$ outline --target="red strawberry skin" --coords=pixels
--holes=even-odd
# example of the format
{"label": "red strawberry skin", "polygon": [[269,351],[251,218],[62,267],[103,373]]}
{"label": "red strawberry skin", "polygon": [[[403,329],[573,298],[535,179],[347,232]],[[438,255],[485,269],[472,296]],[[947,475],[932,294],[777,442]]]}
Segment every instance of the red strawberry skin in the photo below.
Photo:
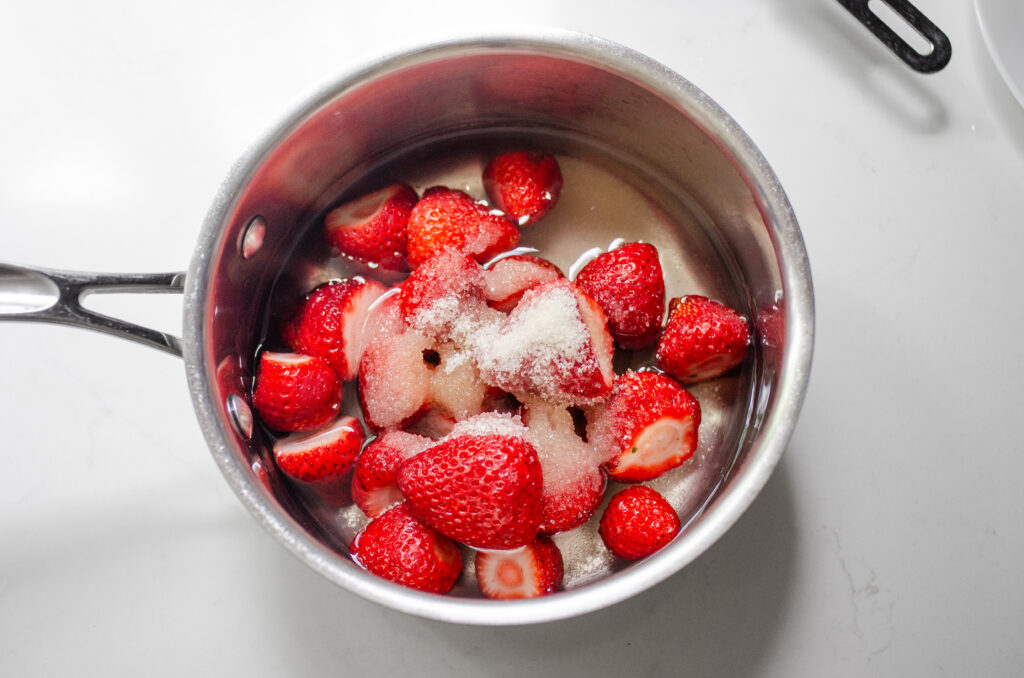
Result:
{"label": "red strawberry skin", "polygon": [[652,554],[667,545],[681,529],[680,521],[672,506],[657,492],[645,486],[636,486],[625,489],[614,496],[602,515],[599,526],[599,533],[608,549],[616,556],[630,560],[637,560]]}
{"label": "red strawberry skin", "polygon": [[488,207],[477,202],[464,192],[443,187],[434,187],[427,190],[411,212],[408,227],[408,261],[410,266],[415,268],[446,247],[451,247],[462,251],[483,263],[500,253],[517,246],[520,235],[517,227],[505,215],[492,213]]}
{"label": "red strawberry skin", "polygon": [[493,551],[476,553],[474,565],[479,588],[486,597],[493,599],[516,599],[537,597],[555,592],[562,584],[564,573],[564,565],[561,553],[557,546],[547,537],[540,537],[520,551],[508,552]]}
{"label": "red strawberry skin", "polygon": [[657,347],[655,356],[657,365],[682,383],[687,384],[714,378],[738,366],[745,359],[750,341],[749,324],[743,316],[727,306],[699,295],[691,295],[682,298],[671,310],[667,324]]}
{"label": "red strawberry skin", "polygon": [[358,457],[353,474],[351,494],[354,501],[365,514],[372,518],[377,518],[393,505],[404,500],[397,485],[397,472],[402,462],[431,445],[432,441],[423,437],[395,429],[386,433],[369,444]]}
{"label": "red strawberry skin", "polygon": [[445,593],[451,590],[461,573],[463,562],[461,552],[455,543],[424,523],[411,512],[407,505],[403,503],[391,509],[369,523],[351,544],[350,552],[354,560],[367,570],[391,581],[419,590],[434,593]]}
{"label": "red strawberry skin", "polygon": [[535,448],[520,437],[492,434],[477,436],[461,436],[441,442],[402,464],[398,476],[399,487],[416,514],[441,533],[474,548],[483,549],[514,549],[532,542],[537,534],[541,516],[542,472]]}
{"label": "red strawberry skin", "polygon": [[[312,482],[344,475],[353,467],[365,439],[362,425],[356,417],[347,416],[341,418],[337,424],[340,428],[339,435],[319,445],[311,445],[299,451],[291,453],[279,453],[285,446],[280,444],[275,446],[275,459],[279,468],[287,475],[302,482]],[[279,443],[289,442],[289,438],[283,438]]]}
{"label": "red strawberry skin", "polygon": [[[612,398],[604,415],[595,422],[596,430],[591,438],[597,444],[607,445],[609,460],[605,467],[609,477],[622,482],[641,482],[653,479],[680,465],[693,456],[697,446],[701,412],[699,402],[688,392],[668,376],[655,372],[627,372],[617,378]],[[649,440],[644,436],[655,427],[664,427],[660,430],[670,435]]]}
{"label": "red strawberry skin", "polygon": [[264,351],[261,356],[253,397],[253,405],[262,419],[270,428],[280,431],[307,431],[321,427],[334,418],[340,409],[341,401],[341,382],[326,361],[318,357]]}
{"label": "red strawberry skin", "polygon": [[653,245],[645,243],[629,243],[596,257],[580,270],[575,281],[576,285],[599,304],[607,317],[609,331],[618,346],[625,349],[639,349],[651,345],[657,340],[665,310],[665,283],[657,250]]}
{"label": "red strawberry skin", "polygon": [[325,229],[327,241],[344,255],[361,262],[379,266],[385,269],[401,271],[408,268],[406,259],[409,216],[419,197],[410,186],[397,184],[384,188],[340,206],[329,212],[325,219]]}
{"label": "red strawberry skin", "polygon": [[325,359],[343,381],[355,378],[360,348],[357,344],[363,328],[347,327],[348,323],[361,323],[366,319],[357,310],[360,295],[368,295],[362,302],[378,298],[386,292],[386,288],[378,282],[358,277],[332,280],[319,286],[306,297],[297,310],[282,327],[282,337],[288,347],[294,352],[317,356]]}
{"label": "red strawberry skin", "polygon": [[577,481],[558,492],[544,494],[542,516],[539,532],[545,535],[550,535],[570,530],[578,527],[590,519],[602,501],[606,485],[606,479],[600,468],[595,468],[581,475]]}
{"label": "red strawberry skin", "polygon": [[486,193],[493,204],[508,214],[521,226],[535,223],[548,214],[558,200],[563,182],[561,171],[556,159],[549,154],[529,151],[512,151],[497,156],[486,165],[483,174],[483,181]]}
{"label": "red strawberry skin", "polygon": [[445,248],[416,268],[404,282],[398,296],[398,301],[402,316],[406,323],[416,327],[417,316],[422,312],[429,312],[431,306],[438,301],[449,297],[455,300],[472,300],[476,298],[483,299],[484,273],[480,265],[472,256],[455,249]]}

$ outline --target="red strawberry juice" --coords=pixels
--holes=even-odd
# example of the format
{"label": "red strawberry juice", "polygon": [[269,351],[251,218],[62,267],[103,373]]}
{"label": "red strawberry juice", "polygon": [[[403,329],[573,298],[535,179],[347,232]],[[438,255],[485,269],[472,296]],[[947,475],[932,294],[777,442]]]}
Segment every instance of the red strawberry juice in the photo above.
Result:
{"label": "red strawberry juice", "polygon": [[[708,234],[712,232],[706,215],[682,188],[663,180],[655,168],[637,166],[631,160],[596,143],[564,133],[503,131],[486,133],[466,133],[408,148],[343,178],[336,194],[323,197],[320,211],[311,219],[290,265],[277,283],[269,311],[264,347],[274,349],[280,343],[276,328],[305,292],[330,279],[358,275],[374,277],[389,285],[400,281],[405,275],[378,271],[333,255],[324,242],[323,217],[333,206],[393,183],[408,183],[419,193],[436,184],[461,190],[478,199],[486,199],[482,181],[483,168],[494,155],[512,149],[538,150],[556,155],[563,177],[563,188],[556,206],[542,221],[521,228],[520,250],[537,254],[557,265],[569,279],[592,257],[623,241],[652,243],[659,251],[668,299],[696,293],[721,301],[749,315],[747,297],[735,268]],[[753,360],[748,360],[740,369],[720,378],[686,387],[700,402],[702,413],[697,453],[687,463],[645,484],[661,493],[678,513],[684,527],[698,515],[729,468],[741,443],[750,412]],[[587,524],[552,537],[563,553],[567,590],[629,565],[609,554],[596,529],[604,505],[623,485],[609,481],[604,502]],[[297,489],[296,497],[328,542],[343,550],[370,520],[353,504],[338,510]],[[653,365],[653,347],[637,351],[616,350],[615,373]],[[480,597],[467,548],[467,565],[452,595]],[[346,383],[342,413],[361,416],[355,381]]]}

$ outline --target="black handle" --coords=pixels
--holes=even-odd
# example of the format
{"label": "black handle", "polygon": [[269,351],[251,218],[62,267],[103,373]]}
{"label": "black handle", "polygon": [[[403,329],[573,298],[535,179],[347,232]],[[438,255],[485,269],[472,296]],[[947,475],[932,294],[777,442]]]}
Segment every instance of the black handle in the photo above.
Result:
{"label": "black handle", "polygon": [[923,55],[913,48],[876,14],[868,7],[868,0],[837,0],[844,7],[879,39],[884,44],[912,68],[918,72],[927,73],[937,72],[946,66],[951,57],[951,45],[947,36],[912,4],[907,0],[881,0],[915,29],[932,44],[932,52]]}

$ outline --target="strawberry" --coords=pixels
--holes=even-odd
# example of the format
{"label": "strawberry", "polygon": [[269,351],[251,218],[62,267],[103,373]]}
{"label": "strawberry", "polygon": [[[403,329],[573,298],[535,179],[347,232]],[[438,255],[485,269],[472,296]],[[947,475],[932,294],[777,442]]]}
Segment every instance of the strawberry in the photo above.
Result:
{"label": "strawberry", "polygon": [[367,347],[360,362],[358,375],[359,397],[366,423],[373,431],[401,426],[427,405],[430,390],[431,370],[424,358],[425,352],[431,350],[430,342],[422,335],[410,329],[403,332],[378,334]]}
{"label": "strawberry", "polygon": [[618,557],[631,560],[641,559],[659,550],[671,541],[681,528],[678,516],[665,498],[657,492],[645,486],[633,486],[622,491],[612,497],[600,520],[599,533],[607,548]]}
{"label": "strawberry", "polygon": [[605,475],[598,466],[590,466],[574,479],[557,485],[550,489],[546,485],[543,500],[543,510],[539,533],[549,535],[571,530],[587,522],[597,509],[603,499],[606,486]]}
{"label": "strawberry", "polygon": [[463,561],[460,549],[452,540],[440,534],[413,515],[407,504],[403,503],[389,510],[371,522],[352,542],[350,552],[355,562],[371,572],[388,580],[419,590],[434,593],[445,593],[451,590],[461,573]]}
{"label": "strawberry", "polygon": [[692,383],[716,377],[738,366],[745,359],[750,341],[750,330],[746,318],[727,306],[699,295],[690,295],[682,298],[670,311],[668,322],[657,347],[655,356],[657,365],[682,383]]}
{"label": "strawberry", "polygon": [[581,269],[574,283],[598,303],[607,317],[609,331],[618,346],[625,349],[640,349],[654,343],[660,331],[665,309],[665,284],[657,250],[653,245],[642,243],[628,243],[616,249],[600,254]]}
{"label": "strawberry", "polygon": [[460,191],[443,187],[434,187],[427,190],[419,202],[413,207],[408,226],[408,263],[414,269],[445,248],[450,247],[463,251],[480,262],[486,262],[498,254],[516,246],[519,240],[519,231],[509,219]]}
{"label": "strawberry", "polygon": [[588,438],[607,460],[606,470],[610,478],[625,482],[640,482],[652,479],[681,464],[694,455],[701,416],[700,404],[693,396],[668,376],[655,372],[627,372],[616,379],[614,391],[609,402],[588,427]]}
{"label": "strawberry", "polygon": [[503,323],[479,332],[474,339],[481,377],[487,384],[513,394],[530,394],[563,405],[592,403],[610,394],[614,377],[612,366],[613,343],[607,331],[603,312],[593,299],[581,292],[568,279],[558,278],[529,289]]}
{"label": "strawberry", "polygon": [[477,309],[483,306],[484,272],[479,263],[467,254],[452,248],[445,248],[416,268],[404,282],[398,295],[398,302],[403,318],[407,324],[426,335],[435,338],[446,338],[453,333],[457,335],[459,323],[474,316]]}
{"label": "strawberry", "polygon": [[535,449],[521,437],[496,434],[458,436],[444,440],[402,464],[398,474],[398,485],[416,515],[443,534],[477,549],[512,549],[531,543],[536,536],[541,515],[542,473]]}
{"label": "strawberry", "polygon": [[493,204],[511,216],[520,227],[537,222],[549,213],[557,201],[562,187],[562,175],[556,159],[549,154],[529,151],[514,151],[502,154],[492,159],[485,167],[483,174],[483,183],[487,194]]}
{"label": "strawberry", "polygon": [[285,475],[311,488],[328,503],[339,506],[348,503],[348,472],[353,467],[365,438],[362,425],[354,416],[342,416],[327,427],[306,433],[294,433],[277,441],[273,447],[273,455],[278,466]]}
{"label": "strawberry", "polygon": [[351,492],[353,500],[366,515],[372,518],[378,517],[392,506],[405,500],[397,486],[397,472],[401,463],[429,447],[433,443],[430,439],[397,430],[392,430],[375,439],[365,448],[356,461],[353,475]]}
{"label": "strawberry", "polygon": [[557,266],[543,258],[532,255],[513,255],[498,260],[492,263],[485,272],[485,296],[490,306],[506,313],[511,311],[516,305],[525,291],[544,282],[565,276]]}
{"label": "strawberry", "polygon": [[307,295],[297,310],[282,327],[282,338],[292,351],[320,357],[327,361],[343,381],[355,378],[366,340],[364,327],[372,306],[388,289],[375,280],[354,277],[326,282]]}
{"label": "strawberry", "polygon": [[352,259],[389,270],[407,270],[407,230],[410,213],[418,198],[414,190],[406,185],[391,185],[346,203],[330,211],[325,218],[325,228],[327,241],[345,256]]}
{"label": "strawberry", "polygon": [[341,399],[341,384],[336,374],[322,358],[293,353],[282,353],[265,351],[261,354],[253,397],[253,406],[266,425],[278,431],[307,431],[321,427],[334,418],[340,409]]}
{"label": "strawberry", "polygon": [[480,590],[486,597],[494,599],[508,599],[531,598],[552,593],[561,586],[564,573],[563,559],[559,548],[547,537],[539,537],[537,540],[521,549],[509,552],[495,551],[477,552],[475,556],[475,572]]}

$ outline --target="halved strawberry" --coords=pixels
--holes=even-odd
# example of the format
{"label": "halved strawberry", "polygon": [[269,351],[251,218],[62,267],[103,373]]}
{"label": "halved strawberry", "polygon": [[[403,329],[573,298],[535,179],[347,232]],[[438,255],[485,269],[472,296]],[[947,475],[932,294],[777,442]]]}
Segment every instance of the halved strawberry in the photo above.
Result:
{"label": "halved strawberry", "polygon": [[352,542],[350,552],[355,562],[376,575],[418,590],[435,593],[445,593],[451,590],[462,571],[463,561],[460,549],[452,540],[440,534],[413,515],[407,504],[403,502],[372,521]]}
{"label": "halved strawberry", "polygon": [[627,372],[616,379],[614,392],[608,403],[594,418],[588,428],[588,438],[607,460],[605,467],[610,478],[625,482],[639,482],[652,479],[682,464],[693,455],[696,449],[701,413],[698,401],[669,376],[655,372]]}
{"label": "halved strawberry", "polygon": [[494,599],[509,599],[532,598],[553,593],[561,586],[564,574],[563,558],[558,548],[548,537],[539,537],[536,541],[520,549],[512,551],[478,551],[475,556],[475,572],[480,590],[486,597]]}
{"label": "halved strawberry", "polygon": [[[480,379],[479,372],[471,356],[450,344],[442,344],[436,349],[437,363],[430,366],[432,370],[428,400],[434,408],[458,421],[477,414],[483,411],[488,388]],[[428,364],[434,362],[428,358]]]}
{"label": "halved strawberry", "polygon": [[343,381],[355,378],[365,344],[364,328],[370,308],[388,289],[376,280],[355,277],[338,280],[332,280],[319,286],[307,296],[294,314],[282,327],[282,338],[292,351],[324,358]]}
{"label": "halved strawberry", "polygon": [[398,296],[398,303],[406,323],[429,338],[445,340],[453,336],[458,339],[471,329],[465,323],[473,323],[477,314],[483,306],[484,272],[479,263],[468,254],[452,248],[445,248],[416,268],[404,282]]}
{"label": "halved strawberry", "polygon": [[600,520],[599,533],[608,549],[615,555],[624,559],[637,560],[658,551],[670,542],[681,529],[679,518],[670,504],[657,492],[645,486],[633,486],[618,493],[611,499]]}
{"label": "halved strawberry", "polygon": [[684,384],[714,378],[738,366],[745,359],[750,341],[749,325],[746,318],[727,306],[699,295],[691,295],[682,298],[671,310],[667,324],[656,350],[656,364]]}
{"label": "halved strawberry", "polygon": [[367,346],[360,363],[358,375],[359,397],[366,423],[374,430],[398,427],[415,415],[427,405],[432,371],[424,358],[425,352],[431,350],[431,344],[423,335],[411,330],[396,333],[381,333]]}
{"label": "halved strawberry", "polygon": [[484,168],[483,181],[486,193],[494,205],[511,216],[520,227],[537,222],[549,213],[557,201],[562,187],[563,180],[557,160],[550,154],[528,151],[511,151],[493,158]]}
{"label": "halved strawberry", "polygon": [[503,323],[480,331],[474,336],[475,349],[481,376],[487,384],[517,395],[529,394],[563,405],[592,403],[610,394],[614,377],[612,366],[613,342],[607,331],[604,314],[593,299],[581,292],[567,279],[559,278],[527,290],[520,301]]}
{"label": "halved strawberry", "polygon": [[372,518],[380,517],[390,507],[405,500],[397,486],[397,472],[401,463],[429,447],[434,442],[428,438],[398,430],[391,430],[374,440],[365,448],[356,461],[352,480],[351,495],[357,506],[368,516]]}
{"label": "halved strawberry", "polygon": [[414,190],[406,185],[391,185],[346,203],[329,212],[325,219],[326,240],[344,255],[352,259],[389,270],[407,270],[407,227],[410,214],[418,198]]}
{"label": "halved strawberry", "polygon": [[542,283],[564,276],[559,268],[548,260],[532,255],[513,255],[501,259],[489,265],[485,273],[486,288],[485,296],[490,306],[504,312],[510,312],[516,305],[525,291]]}
{"label": "halved strawberry", "polygon": [[264,351],[260,357],[259,368],[256,378],[252,404],[266,425],[278,431],[307,431],[321,427],[334,418],[340,409],[341,401],[341,383],[333,370],[322,358],[294,353],[284,353]]}
{"label": "halved strawberry", "polygon": [[661,329],[665,308],[665,284],[657,250],[653,245],[645,243],[627,243],[619,248],[600,254],[584,266],[575,279],[575,284],[599,303],[607,318],[609,331],[617,345],[625,349],[639,349],[654,343]]}
{"label": "halved strawberry", "polygon": [[273,455],[278,466],[285,475],[309,487],[327,502],[339,506],[348,504],[348,472],[352,469],[365,439],[363,428],[359,420],[351,416],[343,416],[327,426],[311,432],[295,433],[278,440],[273,447]]}
{"label": "halved strawberry", "polygon": [[495,256],[516,246],[520,236],[517,227],[501,213],[492,210],[463,192],[443,187],[433,187],[426,191],[411,213],[408,228],[408,262],[411,267],[417,267],[442,250],[449,247],[462,251],[481,262],[486,262]]}
{"label": "halved strawberry", "polygon": [[442,533],[471,547],[482,549],[512,549],[531,543],[536,536],[541,515],[542,472],[534,447],[521,437],[496,434],[458,436],[444,440],[402,464],[398,474],[398,485],[415,514]]}

